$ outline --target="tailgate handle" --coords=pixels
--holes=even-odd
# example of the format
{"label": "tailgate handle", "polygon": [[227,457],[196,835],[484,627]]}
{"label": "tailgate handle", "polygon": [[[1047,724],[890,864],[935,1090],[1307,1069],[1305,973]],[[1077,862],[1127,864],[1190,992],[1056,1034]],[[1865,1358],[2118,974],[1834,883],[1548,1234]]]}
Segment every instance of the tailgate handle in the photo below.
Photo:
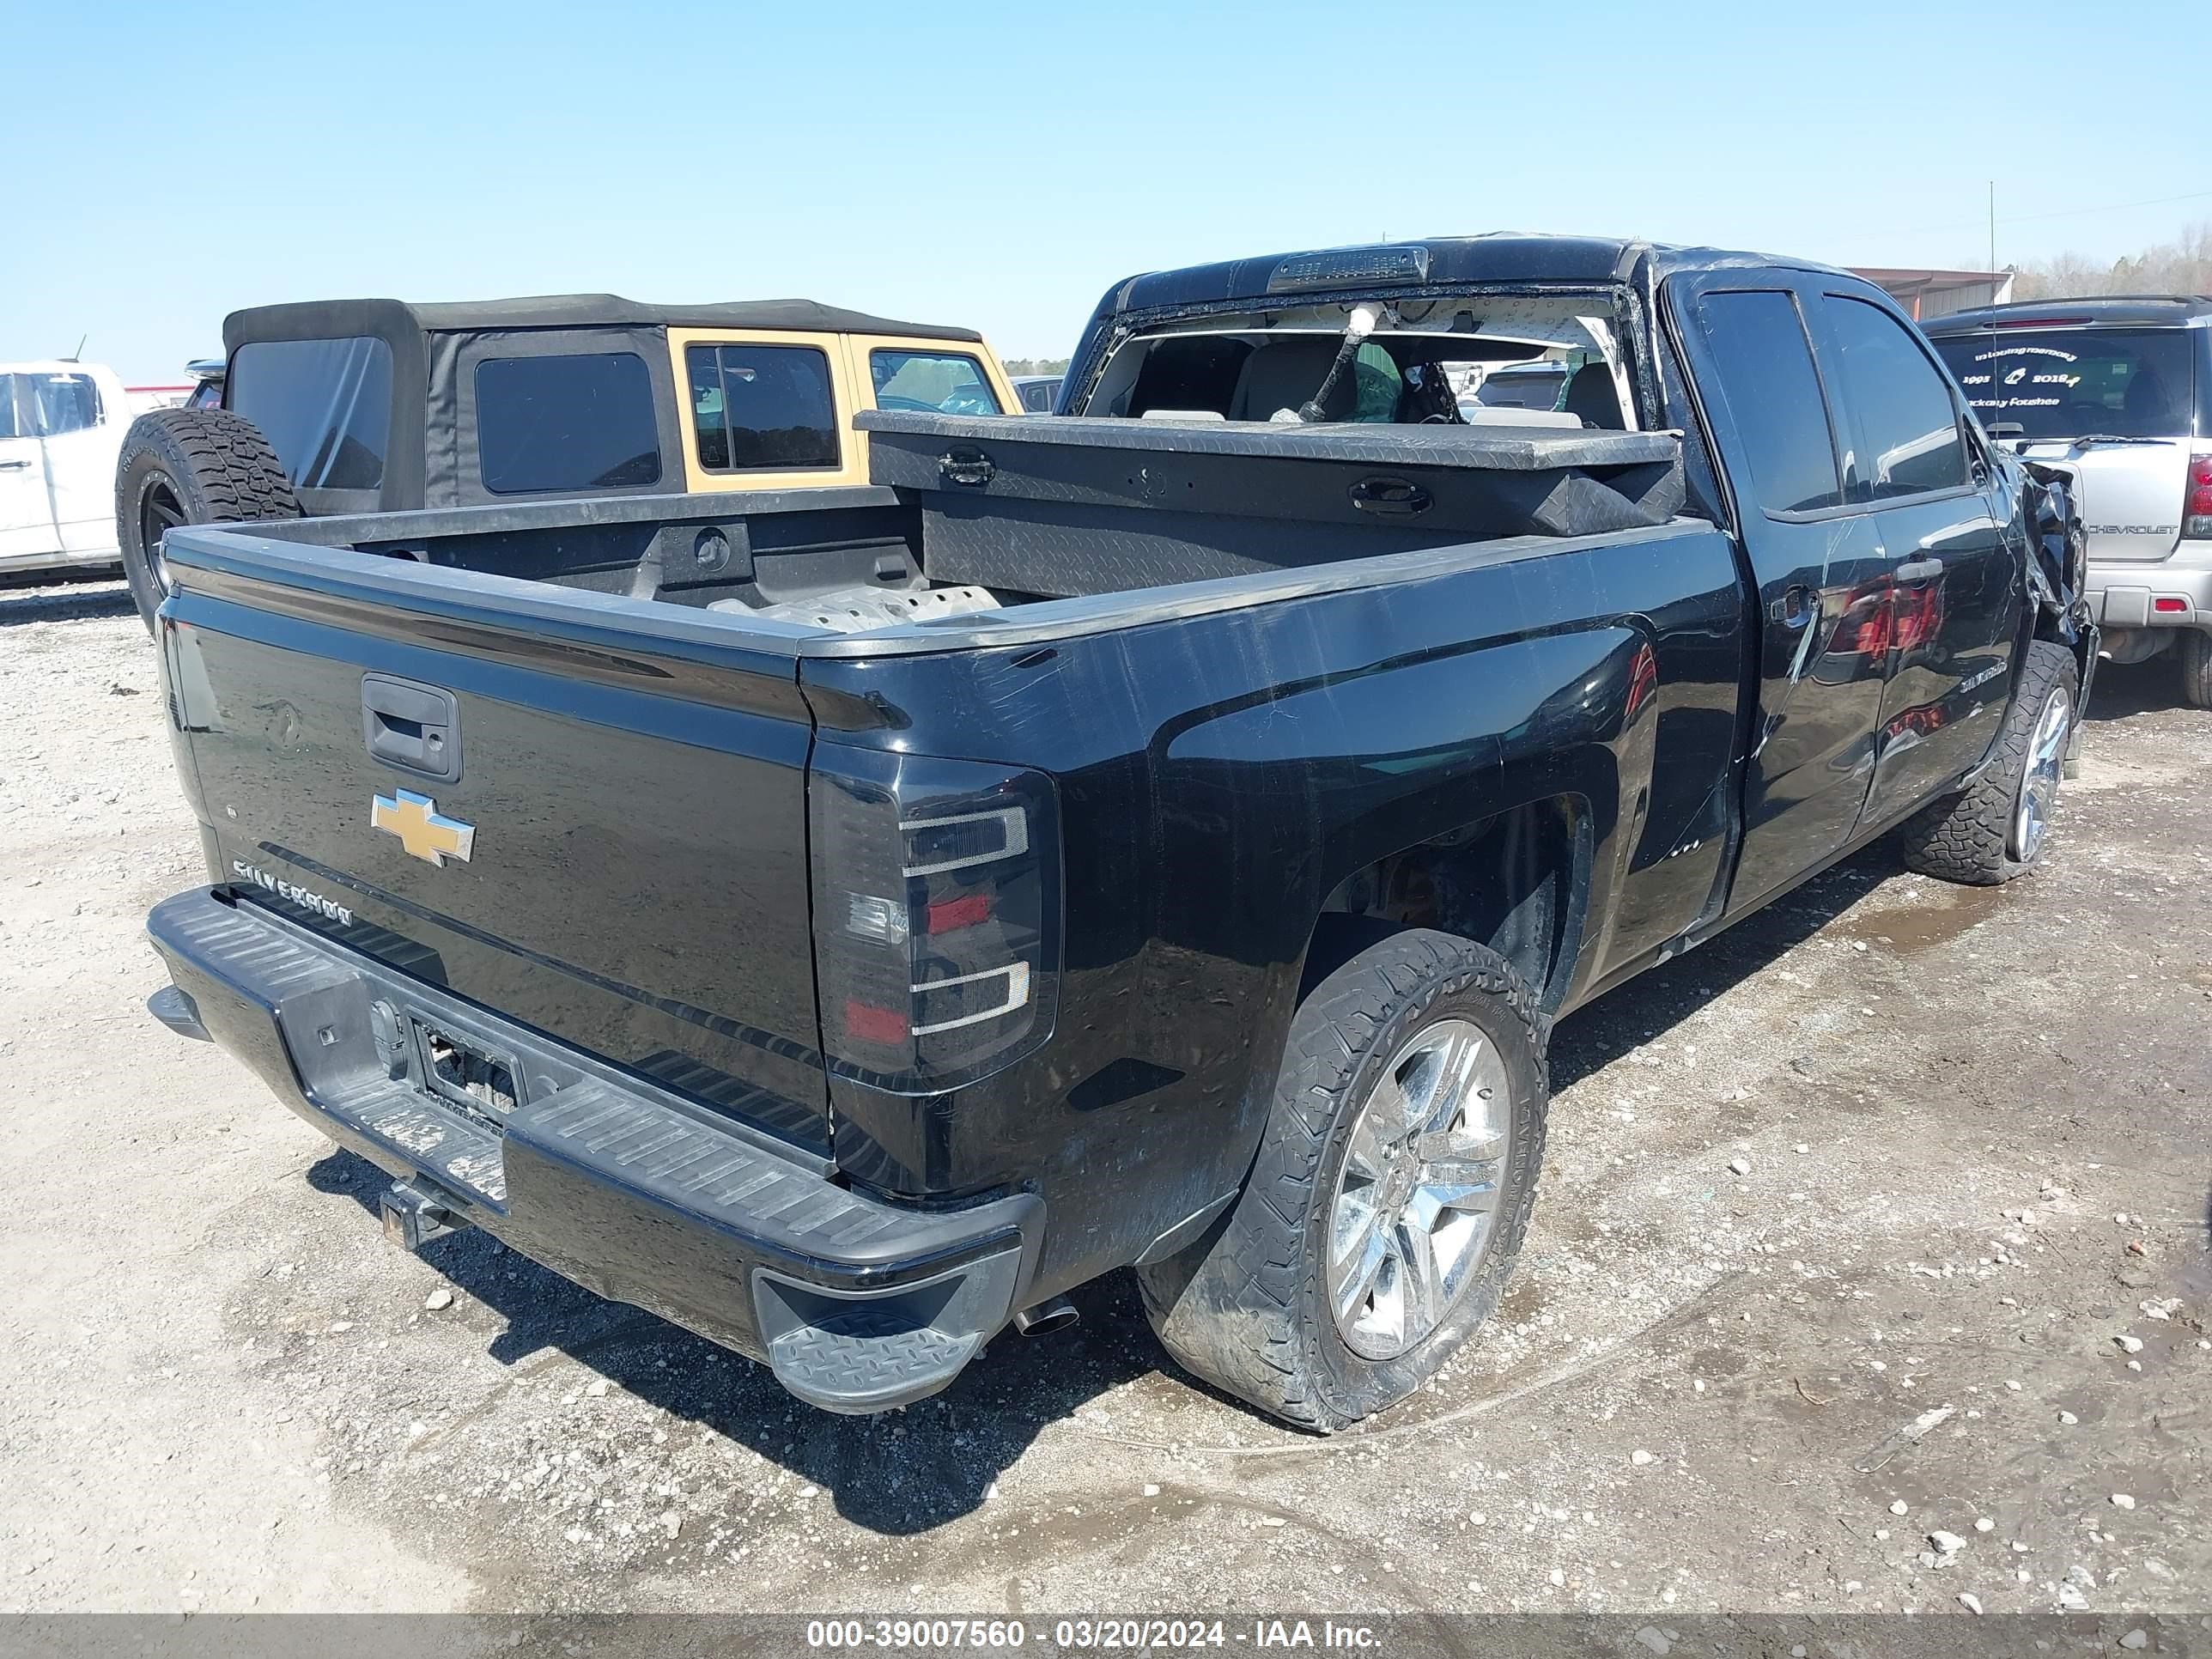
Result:
{"label": "tailgate handle", "polygon": [[459,777],[463,754],[455,696],[440,688],[373,672],[364,677],[362,693],[363,735],[369,753],[374,758],[399,769],[438,781],[453,781]]}

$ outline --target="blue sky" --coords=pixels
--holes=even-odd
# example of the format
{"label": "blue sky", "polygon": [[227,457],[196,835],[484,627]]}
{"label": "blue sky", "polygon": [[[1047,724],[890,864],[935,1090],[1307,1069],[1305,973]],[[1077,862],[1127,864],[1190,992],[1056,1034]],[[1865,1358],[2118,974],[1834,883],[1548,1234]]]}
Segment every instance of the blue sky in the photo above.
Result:
{"label": "blue sky", "polygon": [[591,289],[666,302],[802,295],[910,318],[980,326],[1005,356],[1064,355],[1102,289],[1132,271],[1280,249],[1498,228],[1572,230],[1759,247],[1849,264],[1936,265],[1984,258],[1987,181],[1996,181],[2001,263],[2073,249],[2109,259],[2212,216],[2212,148],[2187,65],[2208,61],[2201,7],[1954,3],[1395,6],[590,4],[255,5],[1,0],[13,138],[0,252],[0,359],[85,349],[136,381],[174,380],[185,358],[218,350],[222,315],[243,304],[364,294],[432,301]]}

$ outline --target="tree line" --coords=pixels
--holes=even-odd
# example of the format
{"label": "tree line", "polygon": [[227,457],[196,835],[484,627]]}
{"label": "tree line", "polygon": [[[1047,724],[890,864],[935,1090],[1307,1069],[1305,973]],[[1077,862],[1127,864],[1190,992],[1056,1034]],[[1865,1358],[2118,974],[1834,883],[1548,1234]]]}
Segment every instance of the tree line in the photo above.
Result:
{"label": "tree line", "polygon": [[2107,265],[2073,252],[2018,266],[2014,296],[2017,300],[2110,295],[2150,294],[2212,295],[2212,220],[2190,226],[2173,241],[2154,246],[2136,255],[2120,258]]}

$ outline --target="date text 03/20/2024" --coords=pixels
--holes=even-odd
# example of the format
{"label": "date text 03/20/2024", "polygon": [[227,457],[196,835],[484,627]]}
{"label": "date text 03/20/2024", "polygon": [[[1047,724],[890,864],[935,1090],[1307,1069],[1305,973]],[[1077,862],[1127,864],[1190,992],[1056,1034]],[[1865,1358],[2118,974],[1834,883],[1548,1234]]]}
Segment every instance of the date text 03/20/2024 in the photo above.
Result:
{"label": "date text 03/20/2024", "polygon": [[[1265,1649],[1322,1649],[1370,1652],[1379,1646],[1379,1635],[1369,1626],[1301,1620],[1254,1620],[1248,1629],[1231,1628],[1220,1620],[1121,1619],[1062,1619],[1052,1626],[1051,1645],[1061,1650],[1219,1649],[1232,1643]],[[809,1620],[805,1633],[808,1647],[820,1649],[940,1650],[962,1647],[1017,1650],[1027,1645],[1030,1632],[1020,1620]]]}

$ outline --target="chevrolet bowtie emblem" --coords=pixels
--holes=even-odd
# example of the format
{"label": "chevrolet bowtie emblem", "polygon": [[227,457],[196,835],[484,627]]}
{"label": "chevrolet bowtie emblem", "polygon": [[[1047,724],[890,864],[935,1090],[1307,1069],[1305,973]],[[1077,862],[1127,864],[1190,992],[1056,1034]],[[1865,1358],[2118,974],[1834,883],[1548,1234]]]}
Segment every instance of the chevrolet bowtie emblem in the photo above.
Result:
{"label": "chevrolet bowtie emblem", "polygon": [[448,856],[466,863],[471,858],[475,829],[471,824],[437,813],[434,799],[401,788],[392,797],[379,795],[373,797],[371,820],[373,827],[397,836],[410,855],[442,867]]}

